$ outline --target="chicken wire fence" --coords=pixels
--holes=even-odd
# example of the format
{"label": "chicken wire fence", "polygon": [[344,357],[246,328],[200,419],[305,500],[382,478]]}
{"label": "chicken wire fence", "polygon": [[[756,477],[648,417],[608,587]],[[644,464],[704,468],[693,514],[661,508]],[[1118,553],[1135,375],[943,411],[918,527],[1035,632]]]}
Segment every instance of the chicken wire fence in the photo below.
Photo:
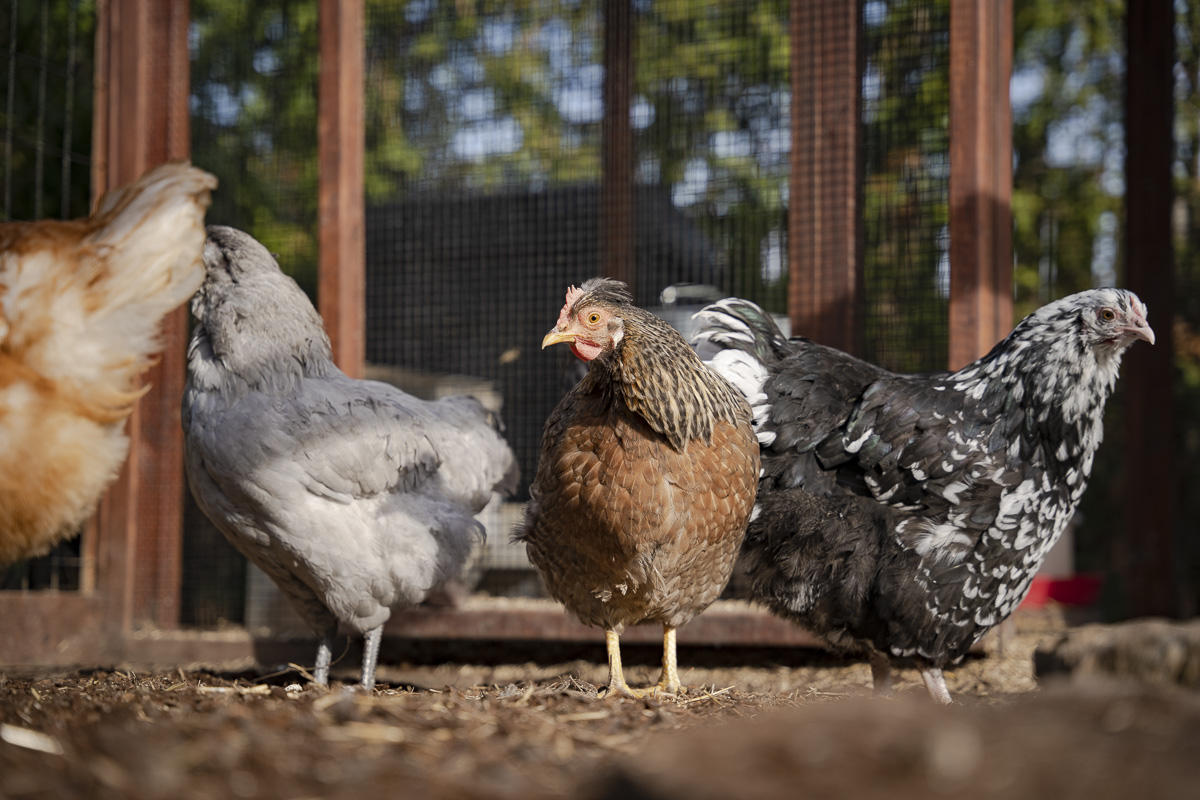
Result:
{"label": "chicken wire fence", "polygon": [[[565,288],[602,272],[603,251],[618,235],[605,192],[616,192],[631,224],[636,298],[685,331],[701,304],[732,294],[756,300],[777,313],[786,313],[788,161],[790,150],[789,3],[632,2],[626,22],[632,72],[624,95],[605,85],[605,25],[622,3],[531,2],[483,4],[424,1],[367,3],[365,31],[366,372],[424,398],[469,392],[500,413],[524,475],[519,496],[488,511],[489,544],[466,578],[469,587],[500,595],[537,595],[541,590],[522,548],[508,542],[534,471],[543,421],[582,370],[566,350],[541,352],[538,344],[557,316]],[[280,255],[281,264],[311,291],[315,281],[315,3],[236,4],[193,2],[193,158],[222,179],[209,219],[248,229]],[[870,353],[895,366],[941,367],[945,351],[945,297],[936,282],[946,257],[945,102],[927,100],[931,80],[946,85],[947,3],[864,5],[866,184],[869,328],[895,344]],[[236,618],[247,599],[218,537],[194,513],[188,520],[185,612],[194,624]],[[627,138],[605,126],[606,101],[629,114]],[[631,179],[625,192],[604,166],[626,157]],[[266,587],[252,575],[250,593]]]}
{"label": "chicken wire fence", "polygon": [[[543,0],[497,3],[367,2],[365,34],[366,372],[424,398],[468,392],[499,412],[523,473],[519,495],[486,511],[489,543],[465,578],[468,587],[497,595],[536,595],[542,590],[521,549],[508,542],[534,471],[542,423],[582,368],[563,348],[541,352],[538,343],[557,317],[566,287],[602,272],[602,254],[614,241],[614,216],[628,219],[637,299],[686,332],[694,310],[727,294],[753,299],[777,314],[786,314],[790,108],[788,1],[706,4],[691,0],[635,1],[627,6],[631,75],[623,95],[605,87],[605,19],[623,4]],[[866,356],[900,369],[943,367],[945,347],[947,1],[941,1],[861,4],[864,253],[867,291]],[[310,295],[316,295],[318,6],[315,0],[274,0],[258,3],[192,0],[189,34],[193,161],[221,179],[207,219],[247,230],[264,243]],[[271,584],[234,552],[189,500],[185,516],[181,621],[189,625],[244,624],[286,628],[289,618]],[[94,3],[14,3],[0,12],[25,26],[8,64],[20,70],[43,46],[23,32],[44,25],[54,42],[68,33],[67,14],[75,14],[74,94],[74,148],[86,150]],[[34,175],[18,157],[23,129],[37,121],[37,84],[21,80],[5,97],[15,146],[5,175]],[[87,207],[86,158],[72,155],[72,217]],[[628,112],[628,129],[605,125],[605,99]],[[46,167],[42,213],[54,215],[56,179]],[[614,157],[629,166],[626,183],[604,174]],[[50,121],[66,109],[47,113],[47,142],[65,141]],[[48,96],[66,86],[49,67]],[[42,161],[60,157],[59,144],[46,144]]]}

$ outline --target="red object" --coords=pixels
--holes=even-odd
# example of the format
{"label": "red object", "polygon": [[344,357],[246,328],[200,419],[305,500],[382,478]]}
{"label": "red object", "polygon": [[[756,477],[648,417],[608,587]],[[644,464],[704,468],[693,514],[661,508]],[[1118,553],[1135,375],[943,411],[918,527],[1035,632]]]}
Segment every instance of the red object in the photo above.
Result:
{"label": "red object", "polygon": [[1087,573],[1065,577],[1036,576],[1033,580],[1029,591],[1022,604],[1023,606],[1040,607],[1051,601],[1067,605],[1085,606],[1095,604],[1104,580],[1101,574]]}

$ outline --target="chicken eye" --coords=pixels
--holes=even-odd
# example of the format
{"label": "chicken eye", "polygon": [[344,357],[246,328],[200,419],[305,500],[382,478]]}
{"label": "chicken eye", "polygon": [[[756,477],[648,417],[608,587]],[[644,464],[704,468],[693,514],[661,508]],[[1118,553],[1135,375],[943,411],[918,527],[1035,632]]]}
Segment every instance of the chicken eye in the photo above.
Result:
{"label": "chicken eye", "polygon": [[1114,310],[1110,308],[1103,308],[1100,312],[1101,319],[1106,322],[1111,322],[1115,320],[1117,315]]}
{"label": "chicken eye", "polygon": [[593,312],[588,315],[587,319],[588,323],[594,325],[600,321],[600,314],[597,312]]}

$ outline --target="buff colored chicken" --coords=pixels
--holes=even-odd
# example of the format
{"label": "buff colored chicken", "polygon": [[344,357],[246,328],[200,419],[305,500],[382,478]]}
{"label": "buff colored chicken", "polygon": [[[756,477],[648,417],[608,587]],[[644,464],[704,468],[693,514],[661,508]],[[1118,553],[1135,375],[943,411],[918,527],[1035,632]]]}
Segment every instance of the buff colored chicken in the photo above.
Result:
{"label": "buff colored chicken", "polygon": [[172,162],[149,171],[135,183],[104,195],[91,217],[70,221],[13,222],[0,224],[0,568],[43,553],[79,530],[124,462],[129,446],[125,423],[145,389],[137,379],[154,362],[161,318],[185,302],[203,282],[204,215],[217,179],[185,162]]}

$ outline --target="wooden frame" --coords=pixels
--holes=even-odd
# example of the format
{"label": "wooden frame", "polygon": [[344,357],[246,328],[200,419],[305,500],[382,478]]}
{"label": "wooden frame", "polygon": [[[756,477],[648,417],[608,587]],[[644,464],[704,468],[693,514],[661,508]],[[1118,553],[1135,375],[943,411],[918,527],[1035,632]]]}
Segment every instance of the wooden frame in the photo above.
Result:
{"label": "wooden frame", "polygon": [[[283,648],[255,640],[249,633],[177,632],[183,480],[178,409],[188,320],[181,310],[167,322],[163,362],[147,377],[153,387],[129,423],[133,444],[129,462],[105,499],[84,543],[83,591],[75,593],[0,593],[0,664],[134,663],[139,664],[223,663],[267,657]],[[789,220],[790,310],[794,329],[852,352],[862,351],[863,292],[861,268],[860,3],[841,0],[791,0],[792,141]],[[1011,0],[988,4],[951,0],[951,364],[964,363],[990,347],[1011,326],[1010,137],[1007,90],[1012,48]],[[188,0],[98,0],[93,184],[97,191],[129,182],[155,163],[188,155]],[[319,158],[319,300],[339,365],[350,375],[362,374],[365,270],[363,203],[363,0],[320,0]],[[630,124],[633,24],[630,0],[605,0],[606,75],[601,235],[603,271],[634,284],[633,139]],[[593,641],[596,632],[567,620],[556,605],[519,610],[500,604],[494,609],[414,610],[389,622],[388,635],[397,638]],[[816,643],[810,635],[760,610],[719,606],[680,632],[681,643],[804,647]],[[1169,212],[1130,217],[1130,250],[1141,241],[1170,243],[1158,228],[1169,220]],[[1161,272],[1130,273],[1162,320],[1170,316]],[[1169,539],[1160,537],[1144,573],[1159,573]],[[630,641],[657,641],[658,630],[636,628],[625,637]],[[1156,362],[1144,385],[1157,386],[1164,363]],[[1138,435],[1169,444],[1159,428]],[[1169,519],[1155,518],[1156,531],[1169,529]]]}
{"label": "wooden frame", "polygon": [[365,351],[364,330],[365,286],[364,159],[364,11],[363,0],[319,0],[318,159],[319,163],[318,212],[318,305],[330,337],[336,363],[350,377],[362,377]]}
{"label": "wooden frame", "polygon": [[1123,555],[1125,590],[1131,616],[1179,614],[1176,552],[1180,481],[1175,469],[1179,444],[1176,434],[1175,374],[1173,332],[1175,292],[1172,220],[1174,197],[1171,167],[1173,156],[1175,17],[1170,2],[1127,3],[1126,144],[1125,250],[1126,284],[1148,305],[1157,340],[1154,347],[1136,346],[1127,354],[1120,389],[1125,395],[1126,470],[1124,476],[1125,510]]}
{"label": "wooden frame", "polygon": [[1013,44],[1011,0],[981,3],[976,0],[950,0],[950,246],[949,367],[956,370],[984,354],[1010,331],[1013,323],[1013,276],[1011,231],[1012,153],[1012,119],[1009,93]]}
{"label": "wooden frame", "polygon": [[860,3],[841,0],[791,0],[791,82],[792,86],[788,234],[789,279],[788,306],[792,330],[822,343],[856,354],[862,353],[864,302],[862,266],[861,203],[862,144],[861,123]]}
{"label": "wooden frame", "polygon": [[602,162],[599,258],[601,274],[626,282],[632,294],[637,295],[634,171],[634,143],[630,116],[634,69],[633,64],[633,30],[631,0],[604,0],[604,76],[602,89],[604,113],[602,123]]}
{"label": "wooden frame", "polygon": [[[0,663],[72,663],[86,654],[90,662],[124,657],[127,638],[136,623],[148,623],[165,630],[178,623],[184,480],[178,406],[184,381],[187,311],[182,309],[165,319],[162,336],[164,348],[160,362],[143,378],[151,387],[127,422],[131,440],[129,458],[84,535],[81,592],[0,593]],[[159,162],[188,156],[188,112],[189,64],[187,46],[188,0],[98,0],[97,17],[92,186],[94,197],[133,180]],[[139,491],[153,484],[155,492]]]}

